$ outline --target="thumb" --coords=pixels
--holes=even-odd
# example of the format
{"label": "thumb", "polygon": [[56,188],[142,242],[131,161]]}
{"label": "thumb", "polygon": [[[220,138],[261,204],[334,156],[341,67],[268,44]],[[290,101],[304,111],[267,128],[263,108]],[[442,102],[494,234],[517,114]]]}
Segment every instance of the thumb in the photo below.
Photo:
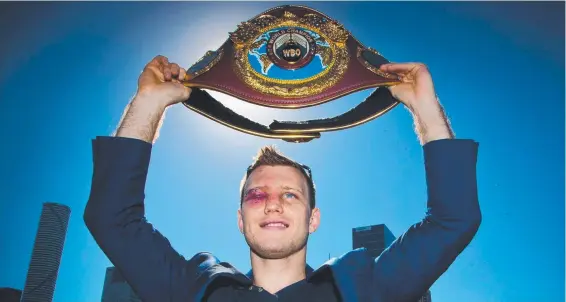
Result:
{"label": "thumb", "polygon": [[181,91],[180,101],[184,101],[188,100],[191,94],[192,90],[191,88],[187,87],[182,84],[178,84],[180,87],[181,85]]}
{"label": "thumb", "polygon": [[404,83],[399,83],[401,84],[390,85],[392,86],[386,86],[390,93],[393,98],[402,103],[406,105],[407,101],[406,103],[404,92],[406,91],[407,87],[408,84]]}
{"label": "thumb", "polygon": [[173,87],[171,90],[171,95],[170,95],[172,103],[177,103],[185,101],[189,98],[192,91],[192,89],[183,85],[184,84],[178,83],[170,83]]}

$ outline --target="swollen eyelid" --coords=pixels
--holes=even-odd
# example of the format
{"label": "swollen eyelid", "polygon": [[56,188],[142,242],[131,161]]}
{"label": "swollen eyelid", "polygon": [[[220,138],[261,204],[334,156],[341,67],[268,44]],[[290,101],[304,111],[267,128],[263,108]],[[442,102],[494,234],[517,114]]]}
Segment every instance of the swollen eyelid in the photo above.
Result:
{"label": "swollen eyelid", "polygon": [[252,191],[246,195],[245,200],[248,201],[256,202],[261,201],[267,198],[267,194],[263,192],[259,191]]}

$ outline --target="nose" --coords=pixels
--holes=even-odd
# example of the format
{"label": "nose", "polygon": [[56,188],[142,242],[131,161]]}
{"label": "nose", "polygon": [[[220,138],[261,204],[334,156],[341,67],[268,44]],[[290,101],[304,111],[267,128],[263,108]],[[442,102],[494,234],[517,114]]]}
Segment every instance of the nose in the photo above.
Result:
{"label": "nose", "polygon": [[283,213],[283,209],[281,200],[276,196],[273,196],[276,194],[270,194],[270,195],[266,201],[265,206],[265,214],[276,212],[281,213]]}

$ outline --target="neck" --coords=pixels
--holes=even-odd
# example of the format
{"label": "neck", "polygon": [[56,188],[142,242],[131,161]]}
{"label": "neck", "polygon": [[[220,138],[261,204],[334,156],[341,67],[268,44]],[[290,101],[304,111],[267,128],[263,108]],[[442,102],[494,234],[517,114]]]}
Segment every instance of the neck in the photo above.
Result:
{"label": "neck", "polygon": [[301,250],[293,254],[286,258],[280,259],[268,259],[262,258],[251,251],[251,264],[253,273],[254,285],[261,287],[265,290],[273,294],[290,285],[306,278],[306,247]]}

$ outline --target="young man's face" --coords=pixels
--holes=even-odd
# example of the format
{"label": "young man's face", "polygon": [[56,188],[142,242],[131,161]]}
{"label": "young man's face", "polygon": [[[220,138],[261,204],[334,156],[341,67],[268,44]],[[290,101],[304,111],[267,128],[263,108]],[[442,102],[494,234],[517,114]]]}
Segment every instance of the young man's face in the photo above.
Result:
{"label": "young man's face", "polygon": [[272,259],[278,259],[287,257],[304,248],[309,234],[314,232],[318,227],[320,218],[318,209],[310,209],[308,187],[306,179],[296,168],[288,166],[260,166],[254,170],[244,185],[244,191],[242,205],[238,213],[238,225],[252,251],[263,258]]}

